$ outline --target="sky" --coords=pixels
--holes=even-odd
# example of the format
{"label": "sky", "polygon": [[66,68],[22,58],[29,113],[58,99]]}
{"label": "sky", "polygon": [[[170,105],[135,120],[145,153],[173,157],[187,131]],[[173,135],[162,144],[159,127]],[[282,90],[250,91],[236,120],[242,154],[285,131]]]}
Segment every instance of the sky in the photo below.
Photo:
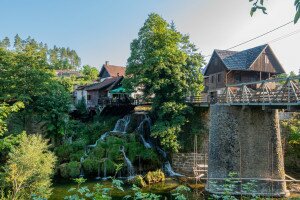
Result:
{"label": "sky", "polygon": [[[0,38],[7,36],[12,39],[17,33],[24,39],[30,36],[38,41],[47,43],[49,47],[53,46],[68,47],[77,51],[82,61],[82,65],[87,64],[100,68],[105,61],[109,61],[113,65],[125,65],[130,54],[130,43],[137,35],[148,15],[153,12],[158,13],[169,22],[174,21],[178,30],[182,33],[189,34],[191,40],[208,60],[214,49],[226,49],[273,29],[292,20],[295,13],[294,0],[267,0],[268,15],[257,13],[251,18],[249,13],[251,6],[248,0],[120,0],[0,0],[1,11],[0,16]],[[276,42],[271,42],[270,44],[277,57],[287,72],[294,71],[298,73],[300,66],[300,21],[297,25],[291,24],[259,39],[233,49],[238,51],[264,44],[280,37],[296,31],[296,34]]]}

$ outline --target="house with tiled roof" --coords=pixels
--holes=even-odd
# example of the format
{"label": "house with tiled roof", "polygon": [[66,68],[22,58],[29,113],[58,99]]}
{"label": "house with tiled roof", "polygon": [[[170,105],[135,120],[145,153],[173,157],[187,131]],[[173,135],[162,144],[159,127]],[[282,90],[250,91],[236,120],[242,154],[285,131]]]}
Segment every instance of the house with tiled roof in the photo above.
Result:
{"label": "house with tiled roof", "polygon": [[75,98],[77,103],[83,99],[84,99],[88,109],[92,110],[104,103],[107,103],[107,101],[128,101],[130,95],[127,95],[122,87],[122,83],[121,83],[124,78],[125,74],[125,67],[113,65],[110,65],[108,61],[102,66],[100,71],[99,76],[100,81],[89,85],[79,87],[75,92]]}
{"label": "house with tiled roof", "polygon": [[122,66],[110,65],[108,61],[106,61],[104,65],[101,67],[99,75],[100,81],[102,81],[106,79],[106,78],[117,77],[125,76],[125,72],[126,68]]}
{"label": "house with tiled roof", "polygon": [[205,90],[209,94],[211,98],[223,92],[226,85],[244,82],[250,82],[264,80],[268,79],[275,76],[279,74],[285,73],[284,69],[278,60],[270,46],[267,44],[263,45],[241,51],[215,50],[214,51],[211,58],[204,71],[205,83]]}

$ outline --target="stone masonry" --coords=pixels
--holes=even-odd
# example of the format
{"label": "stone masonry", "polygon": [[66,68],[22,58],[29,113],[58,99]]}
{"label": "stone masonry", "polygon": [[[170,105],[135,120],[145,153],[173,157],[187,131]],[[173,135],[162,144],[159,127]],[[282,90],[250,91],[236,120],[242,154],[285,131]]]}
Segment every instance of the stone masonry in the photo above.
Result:
{"label": "stone masonry", "polygon": [[194,162],[197,161],[198,164],[207,164],[207,160],[203,159],[205,158],[205,154],[201,154],[197,153],[196,156],[196,160],[195,158],[195,153],[177,153],[172,155],[172,165],[175,171],[182,174],[186,176],[194,176],[193,172]]}
{"label": "stone masonry", "polygon": [[243,186],[251,181],[248,179],[255,179],[256,186],[250,190],[258,195],[287,196],[286,183],[283,181],[271,181],[271,179],[276,180],[285,180],[285,174],[281,142],[278,111],[276,110],[264,110],[255,107],[247,108],[228,106],[211,105],[210,110],[209,150],[208,171],[208,178],[210,178],[207,183],[206,188],[209,192],[222,194],[226,190],[225,181],[216,180],[220,178],[228,178],[228,175],[233,172],[236,173],[235,177],[239,179],[235,183],[233,194],[250,194]]}

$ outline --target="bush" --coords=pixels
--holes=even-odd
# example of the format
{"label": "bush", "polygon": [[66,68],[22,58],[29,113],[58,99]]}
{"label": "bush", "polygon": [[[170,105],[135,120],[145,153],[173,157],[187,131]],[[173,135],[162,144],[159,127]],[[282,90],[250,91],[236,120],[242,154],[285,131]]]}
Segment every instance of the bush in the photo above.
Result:
{"label": "bush", "polygon": [[88,158],[84,160],[83,164],[83,168],[85,173],[90,175],[92,174],[96,174],[98,170],[99,166],[100,162],[99,164],[100,161],[95,159]]}
{"label": "bush", "polygon": [[136,176],[131,180],[131,183],[139,187],[142,187],[143,188],[147,186],[147,185],[142,176],[140,175]]}
{"label": "bush", "polygon": [[58,147],[56,147],[54,151],[59,160],[60,163],[65,162],[71,161],[70,160],[70,155],[73,151],[73,149],[72,145],[68,144],[64,144]]}
{"label": "bush", "polygon": [[145,181],[149,184],[161,182],[165,181],[165,174],[160,170],[155,171],[151,172],[151,171],[147,173],[145,177]]}
{"label": "bush", "polygon": [[72,161],[74,162],[65,163],[60,165],[59,167],[60,171],[60,175],[64,178],[74,178],[79,176],[80,174],[80,166],[81,168],[80,162]]}
{"label": "bush", "polygon": [[51,191],[51,177],[54,171],[54,164],[56,159],[53,153],[48,150],[48,141],[43,139],[40,135],[32,135],[28,136],[24,134],[21,136],[19,145],[12,149],[9,155],[9,158],[5,167],[6,174],[5,175],[5,180],[7,184],[11,186],[13,198],[11,199],[30,199],[30,194],[35,194],[44,198],[50,197]]}

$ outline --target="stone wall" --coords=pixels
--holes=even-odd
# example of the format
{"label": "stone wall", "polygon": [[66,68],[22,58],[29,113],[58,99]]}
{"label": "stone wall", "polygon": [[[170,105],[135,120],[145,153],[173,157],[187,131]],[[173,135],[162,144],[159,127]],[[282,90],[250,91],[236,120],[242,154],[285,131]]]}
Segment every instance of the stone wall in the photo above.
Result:
{"label": "stone wall", "polygon": [[[205,154],[201,154],[197,153],[198,154],[192,153],[177,153],[172,155],[172,165],[175,172],[188,176],[193,176],[193,169],[195,161],[199,164],[207,164],[207,154],[205,157]],[[195,158],[196,155],[196,160]],[[206,156],[206,160],[205,158]]]}
{"label": "stone wall", "polygon": [[[256,192],[263,195],[269,195],[278,196],[287,194],[285,182],[274,182],[266,180],[271,179],[284,180],[285,174],[281,142],[278,111],[276,110],[266,110],[264,111],[260,108],[246,108],[230,106],[222,106],[214,105],[210,107],[210,120],[209,145],[208,178],[215,179],[213,185],[208,181],[207,187],[208,191],[215,193],[222,192],[222,182],[216,179],[228,177],[229,173],[233,172],[237,173],[237,178],[252,179],[258,180],[257,185]],[[239,182],[236,186],[235,193],[244,193]],[[243,181],[244,185],[248,181]],[[216,188],[214,183],[218,185]]]}

